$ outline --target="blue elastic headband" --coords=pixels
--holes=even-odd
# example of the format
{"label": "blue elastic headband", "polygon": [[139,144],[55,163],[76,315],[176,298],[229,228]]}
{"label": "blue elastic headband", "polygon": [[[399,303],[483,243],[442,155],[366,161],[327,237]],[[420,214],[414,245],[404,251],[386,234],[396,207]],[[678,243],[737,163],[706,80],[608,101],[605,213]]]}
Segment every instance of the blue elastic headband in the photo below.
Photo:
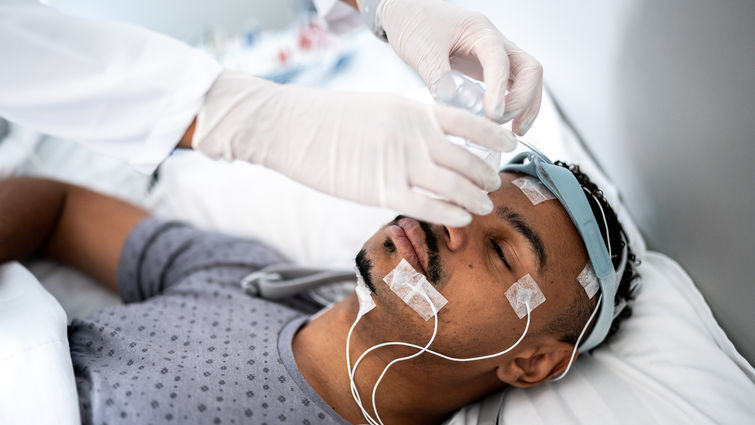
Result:
{"label": "blue elastic headband", "polygon": [[583,189],[572,172],[565,168],[554,164],[544,155],[538,152],[526,152],[518,154],[500,171],[522,173],[536,178],[546,186],[560,202],[568,214],[584,241],[590,261],[597,276],[602,294],[601,308],[595,324],[588,336],[579,347],[580,352],[588,351],[601,343],[607,335],[614,317],[614,301],[618,286],[618,277],[611,261],[611,257],[605,244],[596,220]]}

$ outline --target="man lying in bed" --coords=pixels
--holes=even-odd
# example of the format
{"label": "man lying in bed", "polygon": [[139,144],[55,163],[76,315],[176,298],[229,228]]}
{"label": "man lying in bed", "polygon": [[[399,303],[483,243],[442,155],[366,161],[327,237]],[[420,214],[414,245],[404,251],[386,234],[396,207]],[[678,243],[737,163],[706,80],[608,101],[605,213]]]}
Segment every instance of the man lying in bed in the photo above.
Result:
{"label": "man lying in bed", "polygon": [[[312,311],[248,296],[238,286],[242,277],[269,264],[285,262],[285,256],[258,242],[199,230],[183,224],[151,218],[146,211],[122,201],[75,186],[43,179],[15,178],[0,183],[0,261],[46,256],[77,268],[121,295],[125,303],[73,321],[68,330],[83,422],[95,424],[242,424],[337,424],[366,422],[350,392],[346,363],[346,336],[358,312],[357,296],[352,295],[308,323]],[[498,352],[512,345],[522,335],[527,320],[517,316],[505,294],[512,284],[529,273],[547,299],[532,311],[529,333],[510,353],[485,360],[457,364],[428,354],[394,365],[381,384],[375,400],[384,424],[429,424],[442,422],[455,410],[488,393],[510,386],[530,387],[550,380],[566,369],[579,335],[595,308],[598,296],[590,298],[576,279],[588,260],[583,242],[560,203],[554,200],[534,204],[513,181],[521,175],[503,172],[502,187],[491,195],[496,210],[463,228],[451,228],[400,218],[378,230],[365,244],[358,257],[359,268],[377,306],[360,320],[351,338],[351,363],[369,347],[384,341],[404,341],[424,346],[432,334],[434,320],[425,321],[389,289],[382,278],[405,257],[448,301],[438,314],[438,331],[432,350],[455,357],[474,357]],[[393,359],[417,352],[414,348],[390,346],[366,355],[354,378],[366,410],[372,414],[371,390],[381,371]],[[581,184],[605,210],[611,244],[620,251],[622,227],[598,190],[578,169],[571,167]],[[635,276],[631,251],[616,299],[617,305],[631,298],[629,286]],[[612,334],[630,310],[624,309],[612,325]]]}

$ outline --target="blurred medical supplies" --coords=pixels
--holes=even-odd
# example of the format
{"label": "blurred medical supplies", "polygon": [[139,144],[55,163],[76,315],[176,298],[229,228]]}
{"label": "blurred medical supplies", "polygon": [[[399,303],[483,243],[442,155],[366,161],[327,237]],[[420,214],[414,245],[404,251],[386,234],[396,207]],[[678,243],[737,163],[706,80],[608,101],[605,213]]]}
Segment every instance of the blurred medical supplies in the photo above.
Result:
{"label": "blurred medical supplies", "polygon": [[256,76],[280,83],[294,83],[312,85],[320,84],[348,67],[355,53],[353,44],[348,39],[340,38],[327,32],[323,21],[315,16],[303,15],[300,19],[287,27],[276,31],[263,31],[253,28],[233,34],[226,34],[219,30],[208,31],[198,47],[217,59],[226,68],[242,70]]}

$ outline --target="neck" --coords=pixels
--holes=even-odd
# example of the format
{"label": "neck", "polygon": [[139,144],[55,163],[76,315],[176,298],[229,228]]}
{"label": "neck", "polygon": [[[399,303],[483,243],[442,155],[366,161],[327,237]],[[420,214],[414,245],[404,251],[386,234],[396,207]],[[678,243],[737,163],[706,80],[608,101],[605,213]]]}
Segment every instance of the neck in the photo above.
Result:
{"label": "neck", "polygon": [[[351,394],[346,362],[346,342],[348,331],[357,315],[358,307],[356,298],[352,295],[307,325],[298,332],[293,341],[293,353],[300,372],[313,389],[342,417],[349,422],[362,424],[367,422]],[[430,424],[439,423],[455,410],[469,402],[471,394],[480,393],[479,381],[460,385],[459,377],[444,373],[436,373],[432,368],[421,365],[419,360],[395,363],[381,382],[376,395],[376,401],[382,422],[386,424]],[[372,403],[372,388],[385,367],[391,360],[414,353],[416,349],[401,347],[388,347],[371,351],[360,363],[355,375],[355,381],[363,407],[375,419]],[[361,354],[377,342],[364,340],[366,320],[362,318],[353,331],[350,344],[350,359],[352,368]]]}

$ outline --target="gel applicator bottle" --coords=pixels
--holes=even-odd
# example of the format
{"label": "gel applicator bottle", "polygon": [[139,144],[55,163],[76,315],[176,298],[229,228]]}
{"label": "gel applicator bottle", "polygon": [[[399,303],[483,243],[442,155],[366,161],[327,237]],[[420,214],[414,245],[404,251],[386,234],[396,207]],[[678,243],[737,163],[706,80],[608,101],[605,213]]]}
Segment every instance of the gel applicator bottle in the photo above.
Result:
{"label": "gel applicator bottle", "polygon": [[[481,83],[468,77],[460,72],[455,70],[451,70],[441,76],[435,85],[433,95],[437,103],[443,104],[449,106],[464,109],[472,113],[480,116],[484,116],[484,88]],[[501,153],[472,143],[459,137],[451,136],[448,139],[455,144],[463,146],[490,165],[494,170],[500,169]]]}

